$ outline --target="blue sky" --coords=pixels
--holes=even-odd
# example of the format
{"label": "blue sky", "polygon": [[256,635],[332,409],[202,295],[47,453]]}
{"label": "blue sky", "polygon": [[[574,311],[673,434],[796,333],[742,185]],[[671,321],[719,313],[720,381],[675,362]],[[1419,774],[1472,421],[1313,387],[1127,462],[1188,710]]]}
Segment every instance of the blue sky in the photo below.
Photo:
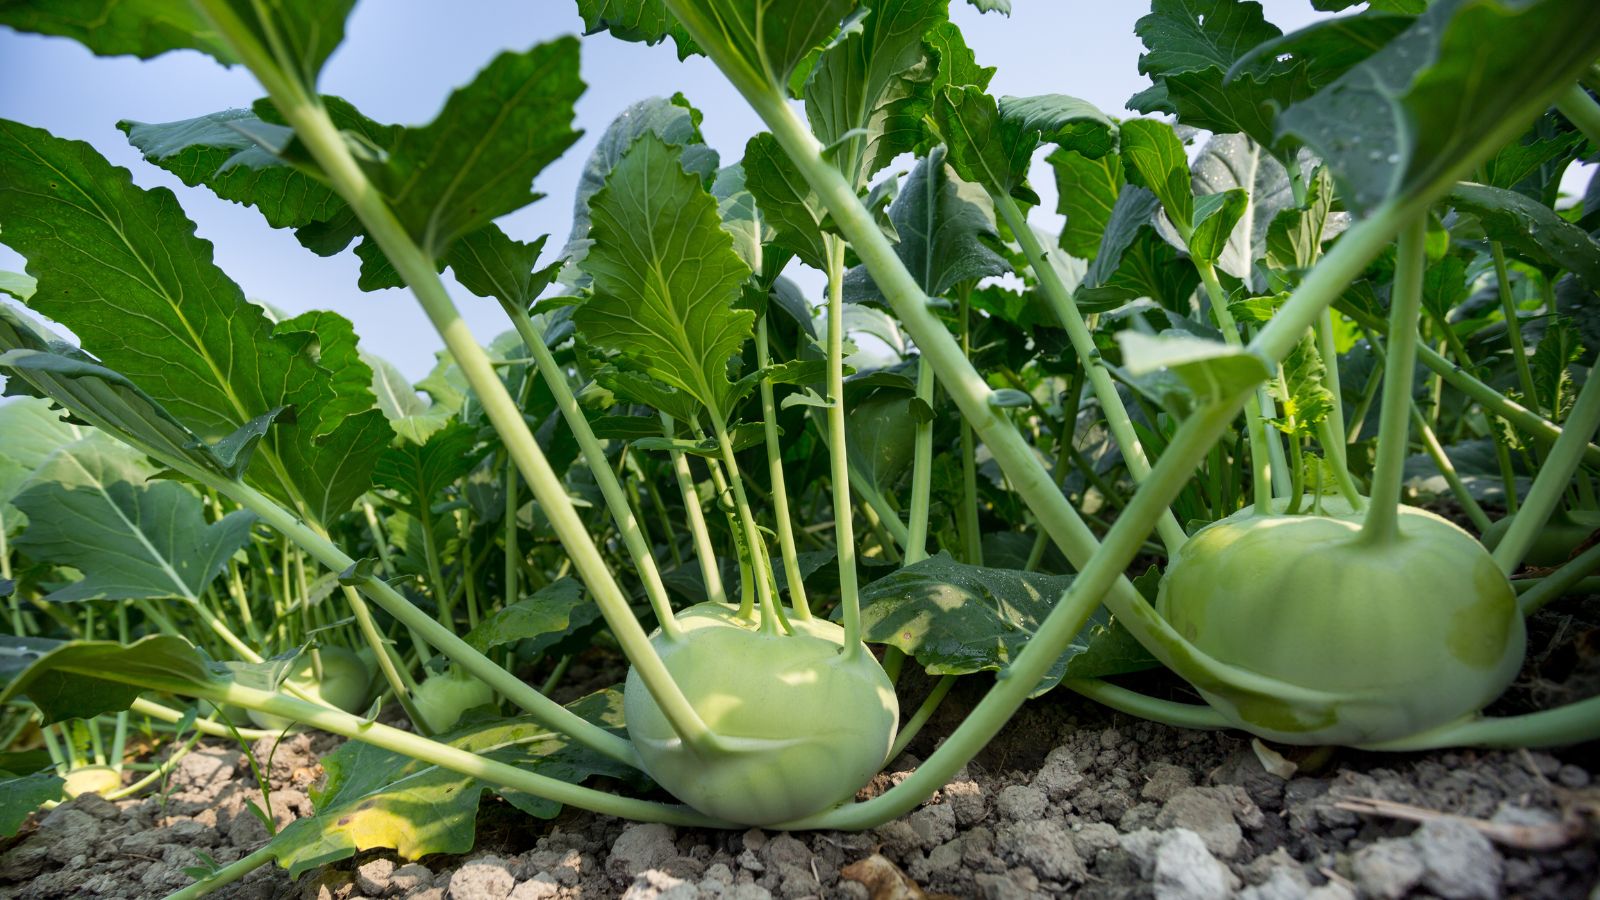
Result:
{"label": "blue sky", "polygon": [[[243,69],[226,69],[194,52],[173,53],[144,64],[130,58],[98,59],[69,40],[22,35],[0,28],[0,116],[48,129],[59,136],[88,141],[113,162],[130,168],[138,185],[173,188],[204,238],[214,242],[217,262],[253,297],[295,313],[312,308],[333,309],[353,320],[366,348],[388,358],[415,380],[428,372],[440,342],[415,303],[403,290],[362,293],[355,288],[358,264],[351,252],[321,260],[301,248],[289,232],[270,229],[255,211],[219,200],[204,189],[191,189],[140,159],[114,126],[119,119],[161,123],[248,104],[262,93]],[[412,124],[431,119],[451,89],[466,82],[495,54],[582,30],[571,0],[471,0],[447,4],[422,0],[368,0],[356,8],[343,46],[331,59],[321,80],[323,92],[343,95],[376,120]],[[1057,92],[1079,96],[1116,115],[1125,115],[1124,102],[1148,83],[1136,70],[1141,46],[1132,25],[1149,6],[1138,0],[1015,0],[1012,16],[979,15],[961,0],[953,0],[952,12],[982,64],[1000,67],[990,90],[999,95]],[[571,196],[584,160],[608,121],[635,99],[681,91],[705,112],[704,132],[726,161],[735,160],[760,123],[708,62],[696,57],[680,64],[669,44],[653,47],[624,43],[601,33],[583,41],[583,75],[588,86],[576,113],[585,137],[540,176],[535,186],[548,197],[502,221],[509,232],[523,240],[549,232],[551,250],[563,244],[571,223]],[[485,342],[508,327],[497,306],[451,285],[472,332]],[[1315,19],[1308,0],[1263,0],[1268,19],[1288,31]],[[1039,224],[1059,228],[1048,177],[1035,179],[1046,204],[1034,213]],[[0,246],[0,269],[21,270],[21,258]],[[802,276],[801,284],[814,287],[819,280]]]}

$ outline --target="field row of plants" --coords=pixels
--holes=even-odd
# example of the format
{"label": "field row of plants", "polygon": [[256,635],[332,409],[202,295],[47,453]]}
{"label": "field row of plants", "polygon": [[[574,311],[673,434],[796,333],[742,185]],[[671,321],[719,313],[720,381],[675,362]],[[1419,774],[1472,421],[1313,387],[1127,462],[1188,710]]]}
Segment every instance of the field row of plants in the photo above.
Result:
{"label": "field row of plants", "polygon": [[[1185,728],[1236,729],[1275,743],[1401,751],[1460,746],[1555,746],[1600,738],[1600,700],[1486,716],[1523,667],[1528,616],[1598,593],[1600,179],[1579,199],[1559,193],[1564,173],[1600,152],[1600,17],[1589,0],[1313,0],[1333,16],[1286,35],[1244,0],[1155,0],[1138,25],[1148,86],[1122,121],[1062,92],[1000,97],[941,0],[578,0],[588,29],[709,57],[766,124],[745,147],[708,147],[693,98],[643,99],[607,127],[584,168],[566,244],[512,238],[494,222],[536,200],[537,175],[578,140],[573,105],[586,86],[576,37],[495,56],[424,125],[382,124],[316,86],[354,1],[4,2],[0,25],[74,40],[106,56],[196,50],[255,75],[264,96],[178,122],[119,125],[149,164],[258,213],[320,257],[355,248],[363,291],[407,286],[447,347],[426,380],[412,385],[331,310],[291,315],[244,298],[168,189],[144,190],[87,144],[0,119],[0,241],[26,259],[26,273],[0,273],[0,368],[13,399],[0,407],[0,837],[67,796],[155,791],[181,756],[206,738],[247,742],[309,727],[343,736],[316,810],[237,863],[196,870],[195,896],[274,861],[296,873],[367,848],[464,853],[485,791],[539,818],[570,806],[642,821],[713,827],[870,829],[916,808],[997,735],[1023,703],[1095,704]],[[920,732],[961,677],[988,688],[915,774],[868,801],[851,798]],[[562,706],[549,698],[577,658],[617,659],[618,685]],[[498,303],[508,329],[483,343],[457,309]],[[902,705],[896,688],[911,665],[939,678],[930,695]],[[1065,228],[1053,234],[1032,184],[1053,179]],[[825,297],[809,297],[787,276],[803,266],[825,275]]]}

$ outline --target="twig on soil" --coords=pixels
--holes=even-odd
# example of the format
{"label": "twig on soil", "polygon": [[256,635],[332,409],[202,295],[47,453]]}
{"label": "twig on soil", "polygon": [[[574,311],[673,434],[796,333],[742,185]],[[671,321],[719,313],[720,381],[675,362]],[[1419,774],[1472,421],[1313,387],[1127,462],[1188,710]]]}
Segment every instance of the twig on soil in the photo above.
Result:
{"label": "twig on soil", "polygon": [[1553,850],[1565,847],[1582,837],[1586,830],[1584,819],[1573,810],[1568,810],[1560,821],[1546,825],[1516,825],[1463,816],[1377,798],[1352,798],[1336,803],[1337,808],[1365,815],[1371,815],[1421,823],[1440,820],[1452,820],[1471,826],[1499,845],[1524,850]]}

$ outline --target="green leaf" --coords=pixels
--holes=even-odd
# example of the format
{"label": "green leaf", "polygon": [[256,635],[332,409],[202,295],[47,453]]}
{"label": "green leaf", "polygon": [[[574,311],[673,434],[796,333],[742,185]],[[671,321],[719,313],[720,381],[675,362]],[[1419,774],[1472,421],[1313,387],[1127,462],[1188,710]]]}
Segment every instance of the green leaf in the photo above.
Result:
{"label": "green leaf", "polygon": [[1105,230],[1100,249],[1086,272],[1076,298],[1085,311],[1105,311],[1129,300],[1147,297],[1170,309],[1188,312],[1190,296],[1200,281],[1195,267],[1158,234],[1151,220],[1159,205],[1154,195],[1144,188],[1128,185],[1121,190]]}
{"label": "green leaf", "polygon": [[793,254],[806,264],[820,270],[826,270],[826,252],[823,239],[823,222],[827,215],[821,201],[771,134],[763,131],[749,140],[741,163],[746,187],[754,197],[765,222],[775,230],[775,245]]}
{"label": "green leaf", "polygon": [[1194,229],[1189,241],[1189,249],[1194,259],[1214,264],[1228,248],[1231,237],[1241,218],[1249,211],[1250,197],[1243,188],[1233,188],[1219,193],[1206,194],[1197,198],[1194,209]]}
{"label": "green leaf", "polygon": [[1118,127],[1108,116],[1088,101],[1062,94],[1046,94],[1024,97],[1004,96],[997,102],[1001,119],[1014,123],[1022,135],[1037,135],[1038,140],[1095,157],[1102,157],[1115,149]]}
{"label": "green leaf", "polygon": [[[322,788],[311,792],[317,815],[299,819],[284,828],[268,845],[291,877],[370,848],[393,849],[401,858],[414,860],[434,853],[464,853],[474,848],[477,813],[483,792],[496,789],[483,781],[356,741],[349,741],[321,761],[328,777]],[[626,777],[633,771],[526,717],[473,721],[435,739],[515,768],[577,784],[595,776]],[[583,698],[567,707],[587,720],[621,732],[621,693],[608,689]],[[514,790],[496,791],[524,813],[553,819],[561,805]]]}
{"label": "green leaf", "polygon": [[674,17],[661,0],[578,0],[578,10],[584,21],[586,34],[606,30],[619,40],[639,42],[652,45],[671,37],[675,43],[679,60],[702,52],[679,21]]}
{"label": "green leaf", "polygon": [[742,70],[738,75],[780,92],[784,91],[795,68],[810,52],[836,30],[841,20],[854,6],[854,0],[818,0],[806,3],[776,3],[745,0],[704,0],[690,7],[704,32],[722,35],[724,44]]}
{"label": "green leaf", "polygon": [[580,134],[571,128],[575,103],[584,86],[578,75],[578,40],[567,36],[520,53],[501,53],[469,83],[452,94],[437,117],[428,125],[403,130],[374,176],[401,222],[429,254],[441,257],[455,240],[539,198],[530,190],[534,177],[577,140]]}
{"label": "green leaf", "polygon": [[182,461],[229,478],[239,477],[237,467],[220,458],[210,446],[124,377],[101,366],[80,351],[63,344],[50,344],[11,310],[0,305],[0,352],[0,369],[9,370],[14,388],[19,381],[31,387],[38,396],[50,398],[74,414],[142,451],[165,461]]}
{"label": "green leaf", "polygon": [[1124,122],[1121,127],[1121,150],[1128,180],[1153,192],[1180,234],[1186,236],[1193,227],[1193,192],[1190,182],[1188,158],[1182,143],[1170,125],[1149,119],[1137,119]]}
{"label": "green leaf", "polygon": [[1561,421],[1570,410],[1575,398],[1575,385],[1569,366],[1581,357],[1583,349],[1577,329],[1570,320],[1558,314],[1550,319],[1529,362],[1535,387],[1542,405],[1556,412],[1556,419]]}
{"label": "green leaf", "polygon": [[1470,291],[1467,275],[1467,262],[1459,256],[1453,254],[1444,256],[1438,263],[1428,267],[1424,276],[1422,299],[1423,308],[1439,322],[1444,323],[1453,309],[1468,299]]}
{"label": "green leaf", "polygon": [[[946,162],[945,150],[936,147],[912,172],[890,209],[889,217],[901,239],[894,250],[921,289],[930,297],[947,297],[957,284],[1011,272],[1010,265],[995,249],[999,244],[992,199],[980,185],[960,179]],[[845,280],[846,299],[852,302],[879,300],[883,297],[863,265],[849,270]]]}
{"label": "green leaf", "polygon": [[36,289],[36,280],[24,274],[5,271],[0,271],[0,293],[8,294],[18,300],[25,302],[30,299]]}
{"label": "green leaf", "polygon": [[598,606],[587,601],[581,583],[572,578],[562,578],[515,602],[504,606],[486,615],[464,638],[474,649],[485,652],[494,647],[528,641],[522,652],[539,652],[555,645],[569,633],[597,621],[599,614]]}
{"label": "green leaf", "polygon": [[1149,52],[1140,57],[1139,72],[1150,76],[1154,86],[1129,100],[1129,107],[1144,112],[1173,112],[1184,125],[1220,133],[1244,132],[1264,144],[1274,144],[1273,116],[1277,109],[1310,94],[1313,88],[1305,65],[1296,60],[1280,61],[1275,55],[1266,71],[1230,73],[1235,63],[1253,48],[1279,37],[1282,31],[1264,20],[1260,3],[1245,0],[1154,0],[1151,12],[1137,21],[1135,29]]}
{"label": "green leaf", "polygon": [[24,822],[46,802],[65,800],[65,780],[53,772],[39,772],[34,774],[0,780],[0,838],[9,838],[17,834]]}
{"label": "green leaf", "polygon": [[1234,189],[1247,191],[1247,206],[1225,247],[1216,260],[1217,268],[1237,278],[1251,278],[1256,263],[1265,253],[1265,242],[1271,222],[1278,212],[1292,205],[1294,200],[1286,168],[1256,141],[1242,134],[1213,135],[1202,148],[1191,167],[1191,186],[1197,198]]}
{"label": "green leaf", "polygon": [[1502,242],[1511,253],[1547,270],[1562,269],[1572,272],[1593,288],[1600,289],[1600,244],[1581,228],[1566,221],[1550,208],[1518,192],[1482,185],[1464,183],[1456,185],[1446,199],[1456,210],[1476,216],[1489,239]]}
{"label": "green leaf", "polygon": [[947,85],[973,85],[986,90],[995,72],[995,67],[984,67],[977,64],[974,52],[969,48],[961,31],[953,22],[942,21],[935,24],[924,36],[924,42],[938,55],[938,67],[930,86],[931,95],[937,96]]}
{"label": "green leaf", "polygon": [[373,485],[397,492],[403,497],[402,505],[413,511],[427,508],[439,501],[444,491],[476,466],[484,453],[477,448],[477,428],[463,423],[455,423],[435,433],[422,445],[406,443],[387,449],[379,459],[373,473]]}
{"label": "green leaf", "polygon": [[78,2],[64,3],[53,0],[12,0],[0,6],[0,23],[21,32],[68,37],[100,56],[132,55],[142,59],[149,59],[173,50],[196,49],[227,65],[238,63],[231,49],[195,6],[185,3],[173,3],[168,0],[108,0],[90,3]]}
{"label": "green leaf", "polygon": [[[749,268],[758,276],[764,279],[774,278],[781,267],[766,259],[764,248],[776,238],[776,231],[764,218],[755,197],[747,187],[742,165],[737,163],[719,170],[712,185],[712,194],[717,200],[723,228],[732,236],[734,249]],[[772,254],[776,260],[782,258],[782,254]]]}
{"label": "green leaf", "polygon": [[27,666],[0,691],[0,706],[20,696],[27,696],[38,708],[46,724],[125,710],[146,689],[189,694],[194,688],[215,689],[223,683],[216,669],[189,642],[175,636],[152,635],[126,645],[108,641],[50,642],[49,646],[23,649],[20,656]]}
{"label": "green leaf", "polygon": [[1126,369],[1135,376],[1166,368],[1176,374],[1202,403],[1226,400],[1235,397],[1272,377],[1274,370],[1261,356],[1246,349],[1178,332],[1169,332],[1156,337],[1129,329],[1117,333]]}
{"label": "green leaf", "polygon": [[732,250],[730,237],[721,227],[715,201],[679,164],[680,152],[648,133],[635,143],[591,202],[594,245],[582,265],[594,280],[595,296],[574,315],[578,329],[594,344],[620,353],[655,378],[694,397],[720,418],[725,418],[732,385],[728,378],[728,362],[753,334],[754,313],[733,308],[749,270]]}
{"label": "green leaf", "polygon": [[[968,674],[981,671],[1002,671],[1013,661],[1072,582],[1072,577],[964,565],[941,553],[874,581],[862,589],[862,616],[864,640],[897,647],[913,657],[932,674]],[[1033,695],[1050,690],[1064,677],[1083,678],[1125,673],[1153,667],[1154,662],[1100,607],[1040,682]]]}
{"label": "green leaf", "polygon": [[[0,513],[9,513],[7,505],[29,478],[55,451],[91,433],[83,426],[63,421],[59,411],[51,411],[51,403],[36,398],[18,397],[0,405],[0,433],[6,437],[0,444]],[[7,525],[14,525],[8,518]]]}
{"label": "green leaf", "polygon": [[65,446],[40,467],[29,486],[14,497],[14,505],[29,517],[29,525],[16,544],[35,559],[77,568],[84,577],[46,596],[50,602],[174,598],[197,601],[231,555],[249,540],[254,514],[237,510],[208,525],[200,499],[182,484],[165,480],[145,482],[149,471],[118,448],[107,449],[103,437]]}
{"label": "green leaf", "polygon": [[499,298],[514,307],[526,310],[555,279],[561,265],[560,260],[540,269],[537,263],[547,236],[543,234],[530,243],[512,239],[496,225],[490,224],[476,230],[455,243],[446,258],[458,282],[477,296]]}
{"label": "green leaf", "polygon": [[1329,218],[1334,201],[1332,180],[1326,167],[1318,167],[1314,176],[1307,181],[1304,206],[1280,210],[1273,218],[1267,230],[1265,249],[1265,257],[1270,266],[1281,269],[1307,269],[1313,264],[1329,231]]}
{"label": "green leaf", "polygon": [[1267,421],[1276,428],[1299,439],[1314,436],[1316,424],[1325,420],[1332,411],[1335,399],[1326,386],[1326,366],[1317,348],[1313,336],[1308,330],[1282,364],[1283,379],[1287,384],[1287,389],[1275,379],[1268,382],[1268,392],[1279,404],[1279,417]]}
{"label": "green leaf", "polygon": [[26,257],[40,285],[29,305],[75,332],[89,352],[147,392],[152,400],[206,440],[218,440],[271,409],[293,407],[294,421],[280,420],[268,434],[250,472],[251,481],[275,497],[323,520],[342,512],[365,488],[372,460],[389,436],[382,413],[373,408],[370,373],[355,354],[355,337],[347,321],[331,313],[309,314],[276,326],[212,263],[211,244],[198,238],[170,191],[137,189],[127,171],[110,165],[88,144],[57,139],[40,130],[0,120],[0,218],[7,226],[0,239]]}
{"label": "green leaf", "polygon": [[292,65],[287,73],[307,89],[314,89],[318,75],[327,59],[343,40],[346,21],[355,4],[355,0],[274,0],[270,2],[247,2],[232,0],[228,5],[264,53],[270,53],[275,63]]}
{"label": "green leaf", "polygon": [[1065,226],[1060,237],[1060,245],[1069,255],[1091,261],[1096,257],[1124,180],[1122,160],[1120,154],[1106,154],[1098,158],[1090,158],[1075,150],[1056,149],[1046,159],[1054,171],[1057,190],[1057,212],[1065,217]]}
{"label": "green leaf", "polygon": [[396,367],[385,359],[364,353],[361,358],[373,372],[372,390],[379,408],[384,414],[397,437],[415,444],[422,444],[434,433],[448,423],[454,410],[442,402],[424,400]]}
{"label": "green leaf", "polygon": [[1365,213],[1387,200],[1432,189],[1463,159],[1476,158],[1500,125],[1531,97],[1543,96],[1575,79],[1600,53],[1600,22],[1589,0],[1437,0],[1402,34],[1313,96],[1286,109],[1278,118],[1277,134],[1303,140],[1331,167],[1347,209]]}
{"label": "green leaf", "polygon": [[[823,51],[803,91],[807,117],[813,132],[851,184],[860,189],[896,155],[913,150],[924,140],[923,120],[929,108],[937,64],[924,45],[924,35],[947,18],[947,0],[866,0],[860,28],[848,29]],[[831,0],[815,3],[791,4],[797,8],[812,7],[832,13],[830,28],[855,4],[849,0]],[[773,16],[770,5],[766,15]]]}

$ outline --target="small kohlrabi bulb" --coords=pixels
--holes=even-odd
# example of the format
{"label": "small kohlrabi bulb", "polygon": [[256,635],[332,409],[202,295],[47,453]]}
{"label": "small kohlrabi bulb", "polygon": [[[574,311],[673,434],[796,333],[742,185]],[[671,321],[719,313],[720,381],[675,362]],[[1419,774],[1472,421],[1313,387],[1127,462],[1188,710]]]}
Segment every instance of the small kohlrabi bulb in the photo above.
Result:
{"label": "small kohlrabi bulb", "polygon": [[[314,666],[309,652],[302,654],[284,683],[335,708],[351,713],[360,713],[369,700],[370,671],[355,652],[341,646],[323,646],[318,650],[324,675],[320,682],[316,679]],[[291,725],[291,721],[278,716],[251,710],[248,717],[260,728],[280,732]]]}
{"label": "small kohlrabi bulb", "polygon": [[122,787],[122,776],[120,772],[108,766],[93,765],[80,767],[72,770],[65,776],[64,791],[69,798],[91,793],[103,796]]}
{"label": "small kohlrabi bulb", "polygon": [[1180,549],[1161,582],[1156,607],[1181,636],[1220,662],[1302,688],[1348,698],[1310,710],[1291,701],[1244,695],[1220,685],[1196,684],[1206,700],[1243,730],[1285,743],[1359,745],[1408,736],[1476,712],[1497,697],[1518,673],[1524,656],[1525,631],[1512,586],[1480,543],[1446,519],[1412,507],[1400,507],[1395,538],[1378,543],[1362,533],[1360,516],[1344,506],[1332,515],[1253,515],[1249,508],[1201,529]]}
{"label": "small kohlrabi bulb", "polygon": [[646,773],[675,796],[700,812],[739,825],[769,825],[793,820],[844,803],[880,769],[896,735],[899,709],[891,681],[864,646],[846,654],[843,629],[827,621],[790,619],[794,634],[771,634],[736,616],[735,607],[706,602],[678,613],[682,638],[668,639],[658,632],[651,640],[685,696],[722,744],[717,751],[703,755],[678,738],[635,670],[631,669],[625,685],[624,709],[629,735],[639,753]]}
{"label": "small kohlrabi bulb", "polygon": [[[1535,537],[1522,561],[1529,566],[1552,567],[1561,565],[1600,528],[1600,511],[1557,509]],[[1515,513],[1491,524],[1482,537],[1483,544],[1492,551],[1496,548],[1516,518]]]}
{"label": "small kohlrabi bulb", "polygon": [[431,676],[418,685],[411,697],[414,707],[423,720],[423,724],[432,734],[439,734],[455,727],[464,711],[493,702],[494,692],[487,684],[465,672],[452,667],[449,671]]}

